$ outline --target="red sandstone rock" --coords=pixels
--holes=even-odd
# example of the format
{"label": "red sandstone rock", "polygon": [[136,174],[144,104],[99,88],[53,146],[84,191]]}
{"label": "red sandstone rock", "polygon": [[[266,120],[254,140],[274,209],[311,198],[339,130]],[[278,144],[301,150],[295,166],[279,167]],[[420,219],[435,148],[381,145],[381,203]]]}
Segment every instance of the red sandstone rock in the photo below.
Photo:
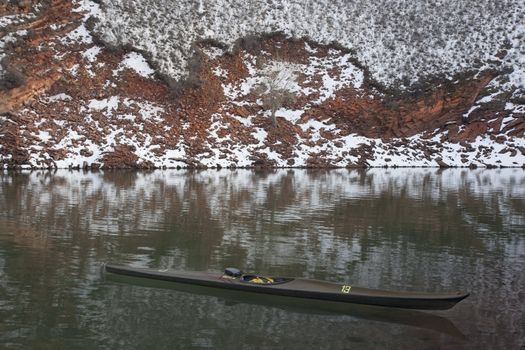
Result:
{"label": "red sandstone rock", "polygon": [[102,168],[106,169],[117,168],[137,168],[137,164],[138,156],[134,153],[135,147],[127,145],[121,145],[119,146],[115,146],[114,150],[106,153],[102,158],[103,164]]}

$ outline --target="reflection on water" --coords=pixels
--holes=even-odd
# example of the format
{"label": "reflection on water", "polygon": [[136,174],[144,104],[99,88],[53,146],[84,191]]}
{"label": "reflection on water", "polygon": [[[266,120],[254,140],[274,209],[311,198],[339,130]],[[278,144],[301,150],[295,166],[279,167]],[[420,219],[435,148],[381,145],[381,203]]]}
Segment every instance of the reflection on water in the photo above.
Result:
{"label": "reflection on water", "polygon": [[[374,169],[365,171],[334,170],[328,171],[288,170],[261,172],[246,170],[229,171],[81,172],[2,172],[0,176],[0,339],[7,348],[173,348],[175,343],[183,347],[236,348],[404,348],[467,347],[516,348],[525,345],[525,172],[520,169],[482,170]],[[101,277],[99,266],[104,260],[143,266],[198,270],[221,270],[225,265],[271,274],[317,278],[376,288],[429,291],[466,290],[473,294],[450,311],[409,314],[405,311],[352,308],[340,313],[302,302],[259,303],[260,299],[236,302],[237,295],[225,297],[142,285],[136,282],[118,283]]]}
{"label": "reflection on water", "polygon": [[[118,283],[131,284],[138,287],[145,287],[146,292],[151,288],[160,288],[187,293],[194,295],[203,295],[209,297],[215,297],[221,300],[226,307],[241,305],[238,307],[248,310],[251,305],[261,305],[279,308],[289,312],[324,315],[339,314],[350,315],[355,318],[407,325],[437,331],[455,337],[463,338],[464,336],[454,324],[447,318],[432,314],[414,310],[396,309],[394,313],[391,308],[316,300],[310,300],[263,294],[248,293],[240,291],[198,286],[194,285],[152,280],[148,279],[117,275],[109,273],[105,277],[107,281]],[[140,293],[140,288],[135,289]]]}

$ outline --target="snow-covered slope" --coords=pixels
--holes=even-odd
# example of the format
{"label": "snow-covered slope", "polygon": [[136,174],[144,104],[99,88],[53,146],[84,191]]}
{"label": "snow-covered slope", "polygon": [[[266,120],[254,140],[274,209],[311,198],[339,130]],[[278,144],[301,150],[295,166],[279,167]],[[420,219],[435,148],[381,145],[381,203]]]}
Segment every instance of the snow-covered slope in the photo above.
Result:
{"label": "snow-covered slope", "polygon": [[[122,1],[56,0],[46,7],[37,5],[16,14],[6,11],[0,19],[0,57],[7,57],[1,64],[24,78],[17,87],[0,88],[0,164],[6,168],[192,167],[357,167],[406,166],[525,167],[525,127],[524,68],[525,64],[523,0],[508,0],[499,2],[462,0],[452,3],[424,1],[281,1]],[[195,84],[170,84],[174,81],[184,79],[188,73]]]}
{"label": "snow-covered slope", "polygon": [[279,31],[296,38],[306,37],[321,44],[336,42],[353,51],[356,58],[370,69],[373,77],[384,84],[398,86],[402,82],[406,85],[415,84],[419,79],[437,75],[451,77],[457,73],[493,67],[514,69],[510,77],[512,85],[525,86],[525,66],[523,51],[525,47],[525,2],[521,0],[470,0],[452,1],[361,0],[357,1],[339,0],[256,0],[252,1],[236,0],[150,0],[146,1],[106,0],[102,2],[103,15],[96,29],[106,42],[114,44],[130,44],[151,54],[160,71],[177,79],[187,75],[189,57],[193,55],[195,41],[209,40],[224,44],[229,50],[239,38]]}

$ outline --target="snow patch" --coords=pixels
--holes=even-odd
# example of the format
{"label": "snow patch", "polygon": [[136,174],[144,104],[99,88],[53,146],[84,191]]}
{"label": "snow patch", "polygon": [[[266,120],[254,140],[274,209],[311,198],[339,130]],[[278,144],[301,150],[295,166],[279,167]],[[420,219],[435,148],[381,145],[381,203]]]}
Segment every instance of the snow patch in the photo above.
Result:
{"label": "snow patch", "polygon": [[119,101],[119,97],[117,96],[112,96],[112,97],[105,99],[100,100],[94,99],[90,100],[88,104],[88,108],[92,110],[96,110],[99,111],[103,110],[107,110],[107,112],[111,112],[118,109]]}
{"label": "snow patch", "polygon": [[117,71],[121,71],[122,67],[128,68],[134,71],[141,76],[147,78],[151,78],[155,72],[148,63],[142,54],[135,52],[131,52],[126,55],[121,63],[121,69]]}
{"label": "snow patch", "polygon": [[508,110],[513,112],[514,113],[525,113],[525,105],[518,105],[513,103],[507,102],[505,106],[505,110]]}
{"label": "snow patch", "polygon": [[70,44],[91,44],[93,43],[93,39],[91,35],[87,29],[84,24],[82,24],[74,30],[70,32],[65,36],[60,39],[61,43],[65,45]]}
{"label": "snow patch", "polygon": [[64,93],[61,93],[56,95],[50,96],[46,98],[47,102],[52,102],[65,101],[69,101],[73,98],[72,97]]}
{"label": "snow patch", "polygon": [[98,46],[93,46],[82,53],[82,56],[90,62],[92,63],[95,62],[97,56],[101,51],[102,48]]}

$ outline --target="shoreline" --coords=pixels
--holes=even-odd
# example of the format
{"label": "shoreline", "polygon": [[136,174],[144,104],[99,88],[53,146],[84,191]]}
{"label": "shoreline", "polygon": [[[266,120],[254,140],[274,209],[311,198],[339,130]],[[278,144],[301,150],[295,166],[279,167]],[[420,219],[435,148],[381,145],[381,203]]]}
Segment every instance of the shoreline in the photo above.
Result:
{"label": "shoreline", "polygon": [[143,171],[174,170],[181,171],[232,170],[261,170],[265,171],[278,170],[348,170],[394,169],[426,169],[445,170],[449,169],[478,170],[518,169],[525,169],[525,165],[521,166],[502,166],[449,166],[445,167],[441,166],[381,166],[359,167],[310,167],[306,166],[300,167],[287,167],[283,166],[279,167],[248,166],[230,167],[218,167],[214,166],[208,167],[166,167],[168,166],[143,168],[139,167],[81,167],[77,166],[73,167],[26,167],[22,166],[6,167],[0,170],[11,172],[16,171],[69,171],[97,172],[104,171]]}

